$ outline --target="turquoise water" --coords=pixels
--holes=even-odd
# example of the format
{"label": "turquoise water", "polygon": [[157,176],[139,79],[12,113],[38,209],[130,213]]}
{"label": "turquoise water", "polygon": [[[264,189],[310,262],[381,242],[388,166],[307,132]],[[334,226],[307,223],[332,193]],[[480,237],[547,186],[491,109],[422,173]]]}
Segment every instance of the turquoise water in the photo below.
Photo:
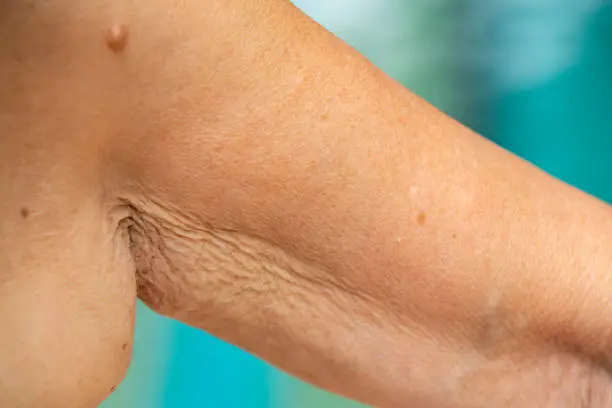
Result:
{"label": "turquoise water", "polygon": [[[612,92],[612,46],[612,8],[596,1],[544,0],[518,1],[390,0],[301,0],[298,5],[355,47],[388,73],[443,110],[558,177],[612,203]],[[291,408],[343,408],[357,405],[316,390],[273,369],[257,359],[204,333],[161,318],[139,307],[134,360],[126,381],[102,407],[107,408],[268,407]]]}

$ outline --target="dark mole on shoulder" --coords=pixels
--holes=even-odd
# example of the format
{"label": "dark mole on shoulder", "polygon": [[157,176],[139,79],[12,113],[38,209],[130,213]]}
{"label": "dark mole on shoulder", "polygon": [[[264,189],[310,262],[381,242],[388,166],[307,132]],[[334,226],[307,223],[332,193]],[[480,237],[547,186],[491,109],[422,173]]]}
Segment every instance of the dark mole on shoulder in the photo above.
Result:
{"label": "dark mole on shoulder", "polygon": [[20,213],[21,217],[25,219],[29,217],[30,213],[30,210],[28,208],[24,207],[23,206],[20,210]]}
{"label": "dark mole on shoulder", "polygon": [[417,221],[420,226],[421,226],[425,225],[426,221],[426,214],[422,212],[417,216]]}
{"label": "dark mole on shoulder", "polygon": [[113,392],[116,390],[116,385],[113,385],[110,389],[109,391],[112,393]]}
{"label": "dark mole on shoulder", "polygon": [[107,45],[113,52],[118,53],[122,52],[127,46],[129,34],[128,30],[126,26],[122,24],[114,24],[108,31],[106,35],[106,41]]}

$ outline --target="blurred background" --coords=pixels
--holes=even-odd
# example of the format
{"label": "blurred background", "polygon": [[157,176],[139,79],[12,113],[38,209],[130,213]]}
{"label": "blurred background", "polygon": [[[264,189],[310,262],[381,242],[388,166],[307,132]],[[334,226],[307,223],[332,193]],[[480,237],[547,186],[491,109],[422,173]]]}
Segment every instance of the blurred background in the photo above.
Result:
{"label": "blurred background", "polygon": [[[357,49],[386,72],[451,116],[558,177],[607,201],[612,203],[612,4],[606,0],[298,0],[296,4],[316,20]],[[314,389],[268,366],[261,361],[204,333],[154,315],[139,304],[133,362],[126,380],[102,408],[189,408],[193,407],[246,408],[345,408],[357,405]]]}

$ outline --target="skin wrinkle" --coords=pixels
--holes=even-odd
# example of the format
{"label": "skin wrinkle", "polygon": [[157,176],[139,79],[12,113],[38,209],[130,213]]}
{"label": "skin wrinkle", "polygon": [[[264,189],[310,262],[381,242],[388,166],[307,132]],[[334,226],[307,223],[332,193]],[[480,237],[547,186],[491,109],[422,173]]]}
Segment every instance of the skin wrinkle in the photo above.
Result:
{"label": "skin wrinkle", "polygon": [[[383,315],[397,319],[395,324],[399,326],[405,323],[406,318],[392,308],[392,304],[387,299],[375,297],[366,290],[343,285],[343,281],[334,279],[331,273],[317,270],[321,265],[300,266],[304,262],[269,244],[252,237],[232,231],[224,231],[208,226],[203,229],[181,215],[159,208],[159,200],[149,198],[137,205],[130,204],[134,226],[130,231],[132,252],[136,261],[140,297],[161,313],[170,315],[177,310],[185,310],[175,305],[182,299],[186,299],[188,290],[193,290],[194,285],[187,282],[172,284],[187,274],[182,269],[193,270],[192,275],[209,272],[197,271],[202,264],[206,268],[222,268],[214,271],[215,275],[239,270],[250,271],[255,264],[261,272],[244,277],[234,272],[230,272],[231,279],[225,279],[227,285],[239,286],[243,280],[247,284],[262,278],[262,273],[277,287],[284,288],[280,292],[293,288],[292,294],[306,290],[331,299],[338,297],[351,299],[367,306],[368,313],[375,322]],[[183,262],[180,268],[176,266],[177,257],[183,256],[175,254],[195,254],[193,260]],[[190,309],[205,309],[195,299]],[[186,288],[182,291],[166,293],[164,289]],[[182,244],[170,251],[168,244],[177,242]],[[186,320],[193,321],[192,316],[180,315]],[[230,265],[223,269],[222,265],[228,265],[228,259],[237,265]],[[158,282],[150,277],[164,276]],[[162,264],[154,263],[154,259],[163,259]],[[143,238],[147,245],[138,244]],[[160,265],[155,269],[151,265]],[[238,253],[239,257],[231,256]]]}
{"label": "skin wrinkle", "polygon": [[[171,231],[159,209],[154,210],[155,216],[150,209],[145,212],[139,209],[135,224],[145,231],[144,235],[155,235],[149,242],[154,242],[154,248],[139,248],[138,244],[132,247],[136,254],[135,258],[137,266],[145,261],[145,268],[137,267],[140,282],[146,282],[148,292],[140,294],[142,298],[162,312],[205,328],[209,327],[211,314],[221,321],[249,319],[242,324],[253,325],[253,319],[264,319],[258,313],[273,312],[265,321],[285,321],[283,310],[299,310],[306,307],[310,314],[329,308],[347,311],[347,307],[361,311],[357,315],[364,317],[371,316],[370,324],[380,325],[381,314],[371,309],[372,305],[361,301],[355,302],[354,296],[340,287],[310,280],[314,274],[294,273],[299,267],[295,260],[288,260],[293,266],[287,266],[287,260],[279,262],[278,257],[287,258],[282,254],[276,255],[276,251],[245,236],[211,231],[181,232],[175,235],[173,231],[183,229],[173,224]],[[160,265],[149,260],[158,258],[173,259],[173,266],[155,269],[154,273],[142,274],[150,264]],[[185,263],[176,254],[184,244],[192,248],[189,252],[196,254],[198,261]],[[266,306],[254,315],[253,305],[265,305],[273,297],[278,305],[270,309]],[[325,312],[327,322],[333,326],[337,313]],[[215,299],[210,299],[198,289],[200,285],[208,288],[206,293],[215,293]],[[191,243],[175,245],[169,242],[177,239],[182,241],[187,234]],[[235,302],[244,303],[250,310],[242,312]],[[197,283],[188,281],[194,272],[198,270]],[[179,292],[168,294],[162,288],[177,288]],[[291,325],[287,326],[283,323],[282,331],[291,330]],[[209,265],[216,265],[217,270],[206,270]],[[232,333],[230,338],[234,339],[240,333]],[[354,364],[347,359],[340,364]],[[275,296],[275,290],[286,296]],[[312,348],[305,343],[295,349],[302,347]],[[190,292],[182,292],[181,288],[188,288]],[[261,281],[264,276],[268,278],[267,283]],[[156,251],[165,252],[160,257]],[[207,277],[202,280],[202,273]],[[136,236],[132,229],[132,237]]]}
{"label": "skin wrinkle", "polygon": [[[362,294],[343,287],[329,279],[323,279],[324,273],[300,273],[297,260],[289,258],[283,253],[280,258],[276,254],[279,250],[272,248],[263,249],[266,245],[243,235],[227,231],[216,231],[210,227],[205,230],[189,231],[175,217],[171,223],[168,218],[161,214],[159,209],[144,211],[132,205],[129,229],[131,250],[135,260],[141,298],[158,307],[162,305],[169,306],[185,297],[185,293],[166,293],[149,277],[162,275],[170,281],[184,275],[175,264],[177,255],[185,251],[179,248],[186,246],[194,246],[200,249],[187,250],[197,256],[182,268],[194,269],[202,265],[221,267],[228,270],[213,272],[217,274],[225,274],[232,270],[244,270],[244,276],[233,272],[229,274],[236,279],[254,281],[262,278],[256,275],[250,276],[249,270],[253,269],[256,264],[276,286],[289,285],[296,287],[309,287],[317,291],[325,290],[332,298],[334,293],[343,293],[357,299],[362,298]],[[178,286],[191,287],[187,283]],[[365,298],[360,302],[368,302]],[[172,287],[170,284],[162,287]]]}
{"label": "skin wrinkle", "polygon": [[[141,193],[137,199],[122,199],[133,213],[132,220],[139,220],[135,224],[140,226],[139,231],[144,232],[150,229],[150,234],[144,233],[145,236],[157,237],[160,242],[154,243],[155,238],[149,237],[149,241],[153,243],[151,252],[163,251],[165,244],[163,236],[171,235],[171,239],[196,242],[199,237],[211,245],[219,241],[250,258],[251,263],[257,263],[261,265],[279,265],[276,254],[280,250],[282,255],[281,259],[289,258],[281,263],[285,266],[274,266],[275,273],[269,275],[295,282],[295,279],[288,279],[289,275],[299,279],[302,284],[307,284],[318,289],[328,287],[340,292],[344,292],[365,303],[380,303],[362,290],[343,285],[343,281],[332,278],[333,274],[326,272],[316,272],[300,273],[300,267],[292,268],[290,264],[302,264],[305,260],[299,260],[285,251],[271,247],[269,251],[257,252],[258,245],[267,246],[271,243],[265,243],[258,238],[236,233],[232,229],[222,228],[216,228],[188,215],[179,213],[174,208],[162,209],[160,200],[154,198],[147,192]],[[193,264],[198,265],[205,253],[212,254],[206,251],[192,251],[197,254]],[[324,264],[310,264],[308,269],[317,268],[325,268]],[[384,303],[379,307],[387,307]],[[209,237],[204,239],[201,234]],[[143,199],[145,194],[147,198]]]}

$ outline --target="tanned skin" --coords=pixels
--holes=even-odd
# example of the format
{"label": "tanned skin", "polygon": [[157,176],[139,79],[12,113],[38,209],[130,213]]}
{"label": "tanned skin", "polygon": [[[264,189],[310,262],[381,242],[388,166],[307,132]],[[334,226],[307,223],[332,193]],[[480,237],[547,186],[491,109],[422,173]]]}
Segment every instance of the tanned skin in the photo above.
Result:
{"label": "tanned skin", "polygon": [[416,97],[283,0],[91,0],[0,0],[0,407],[95,407],[121,380],[129,363],[136,293],[156,311],[212,333],[319,387],[379,407],[476,408],[599,408],[612,406],[612,388],[606,366],[612,346],[612,212],[605,204],[554,179],[470,131]]}

